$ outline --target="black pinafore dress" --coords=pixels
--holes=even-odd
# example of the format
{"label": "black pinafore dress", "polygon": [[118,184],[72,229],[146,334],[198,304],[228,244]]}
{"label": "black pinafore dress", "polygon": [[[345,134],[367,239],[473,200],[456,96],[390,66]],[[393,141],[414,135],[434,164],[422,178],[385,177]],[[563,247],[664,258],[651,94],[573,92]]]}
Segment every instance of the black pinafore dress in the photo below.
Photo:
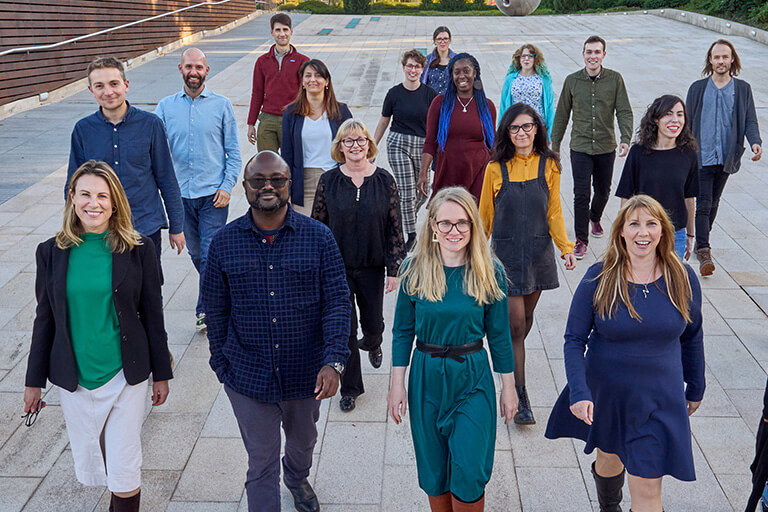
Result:
{"label": "black pinafore dress", "polygon": [[526,295],[541,290],[553,289],[559,287],[553,242],[549,232],[547,212],[548,208],[549,190],[545,177],[546,157],[539,156],[538,178],[521,182],[511,182],[509,178],[509,167],[507,162],[501,164],[502,185],[494,200],[494,215],[492,241],[496,255],[505,267],[508,283],[508,296]]}

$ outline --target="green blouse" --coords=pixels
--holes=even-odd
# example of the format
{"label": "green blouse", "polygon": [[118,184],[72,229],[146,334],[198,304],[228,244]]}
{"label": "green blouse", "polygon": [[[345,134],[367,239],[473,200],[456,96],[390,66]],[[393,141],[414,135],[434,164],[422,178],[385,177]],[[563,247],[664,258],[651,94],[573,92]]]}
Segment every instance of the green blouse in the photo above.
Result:
{"label": "green blouse", "polygon": [[393,349],[392,354],[393,366],[409,366],[414,336],[425,343],[440,345],[460,345],[472,342],[486,337],[495,372],[508,373],[514,371],[514,362],[508,316],[508,301],[506,295],[506,279],[503,269],[498,265],[496,274],[499,285],[504,292],[504,298],[488,305],[482,306],[478,305],[475,299],[464,292],[463,288],[464,266],[460,267],[445,267],[447,285],[445,295],[441,302],[433,302],[410,295],[405,291],[405,279],[402,280],[396,303],[393,331]]}
{"label": "green blouse", "polygon": [[120,328],[113,300],[112,285],[112,253],[108,246],[106,238],[107,232],[98,234],[92,233],[82,233],[83,242],[78,246],[74,246],[70,249],[66,285],[66,293],[69,330],[78,371],[78,383],[88,390],[96,389],[111,380],[122,368],[122,360],[120,342]]}

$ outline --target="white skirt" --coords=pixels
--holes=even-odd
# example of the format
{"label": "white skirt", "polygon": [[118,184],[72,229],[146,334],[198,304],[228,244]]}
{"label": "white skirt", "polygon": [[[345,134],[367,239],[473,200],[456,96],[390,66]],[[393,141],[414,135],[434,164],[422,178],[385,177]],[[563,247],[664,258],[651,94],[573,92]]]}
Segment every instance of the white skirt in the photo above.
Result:
{"label": "white skirt", "polygon": [[[107,486],[111,492],[129,492],[141,486],[141,475],[142,453],[140,436],[147,400],[148,380],[133,386],[126,383],[122,369],[109,382],[92,391],[79,386],[74,393],[60,388],[60,402],[66,423],[78,481],[87,486]],[[104,432],[104,453],[101,448],[100,437]]]}

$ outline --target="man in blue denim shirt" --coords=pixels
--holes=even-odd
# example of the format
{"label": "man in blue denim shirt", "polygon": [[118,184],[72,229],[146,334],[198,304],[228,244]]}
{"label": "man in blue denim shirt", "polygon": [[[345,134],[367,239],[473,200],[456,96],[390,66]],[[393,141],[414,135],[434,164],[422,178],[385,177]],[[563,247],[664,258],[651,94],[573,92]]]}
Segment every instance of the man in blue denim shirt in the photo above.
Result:
{"label": "man in blue denim shirt", "polygon": [[[188,251],[199,274],[206,262],[209,244],[214,234],[226,224],[231,193],[240,172],[241,160],[236,121],[232,104],[228,98],[210,91],[204,83],[210,68],[203,52],[196,48],[188,48],[182,53],[179,67],[184,83],[182,91],[163,99],[158,103],[155,113],[165,124],[185,212],[184,231]],[[196,328],[201,331],[205,329],[204,313],[199,295],[196,310],[197,319]]]}
{"label": "man in blue denim shirt", "polygon": [[163,122],[155,115],[130,106],[125,97],[129,85],[121,62],[113,57],[102,57],[91,62],[87,69],[89,89],[101,108],[97,112],[78,121],[72,131],[70,156],[65,193],[66,198],[69,180],[79,166],[91,159],[105,162],[111,166],[119,178],[128,198],[135,227],[138,232],[154,241],[162,280],[161,255],[161,229],[169,227],[165,212],[170,220],[169,234],[170,244],[180,254],[186,244],[183,229],[184,215],[179,188],[174,171]]}
{"label": "man in blue denim shirt", "polygon": [[248,213],[219,230],[212,240],[202,278],[202,295],[211,354],[210,365],[222,383],[234,410],[249,458],[246,489],[250,511],[280,511],[279,463],[281,422],[285,433],[284,482],[293,495],[296,509],[309,512],[319,510],[318,499],[307,480],[317,437],[316,424],[321,400],[335,395],[349,353],[350,304],[344,264],[332,233],[325,225],[298,213],[290,206],[290,171],[285,161],[272,151],[261,151],[246,164],[243,184],[250,207]]}

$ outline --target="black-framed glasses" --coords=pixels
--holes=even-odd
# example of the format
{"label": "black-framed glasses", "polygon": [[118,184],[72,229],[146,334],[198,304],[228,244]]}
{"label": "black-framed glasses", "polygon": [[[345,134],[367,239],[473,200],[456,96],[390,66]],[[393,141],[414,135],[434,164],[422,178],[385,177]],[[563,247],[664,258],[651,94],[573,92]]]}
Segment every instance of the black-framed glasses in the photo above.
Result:
{"label": "black-framed glasses", "polygon": [[451,39],[447,37],[438,37],[433,40],[437,43],[440,43],[449,42]]}
{"label": "black-framed glasses", "polygon": [[509,132],[512,134],[517,134],[521,129],[527,133],[532,131],[536,125],[536,123],[525,123],[521,125],[509,125]]}
{"label": "black-framed glasses", "polygon": [[264,187],[269,182],[274,188],[279,189],[284,188],[290,179],[286,177],[281,177],[267,178],[258,177],[254,178],[250,178],[245,180],[252,189],[260,189]]}
{"label": "black-framed glasses", "polygon": [[356,143],[360,148],[364,147],[369,143],[368,139],[363,137],[364,138],[355,138],[357,139],[345,138],[341,140],[341,141],[344,146],[348,148],[352,148]]}
{"label": "black-framed glasses", "polygon": [[31,427],[35,422],[39,413],[42,409],[42,400],[39,400],[35,409],[35,411],[27,413],[20,417],[24,420],[24,425],[27,427]]}
{"label": "black-framed glasses", "polygon": [[446,234],[450,233],[455,226],[459,233],[464,233],[468,232],[471,228],[472,224],[470,220],[461,220],[457,222],[452,222],[445,220],[441,221],[437,221],[436,224],[438,229],[441,233]]}
{"label": "black-framed glasses", "polygon": [[533,59],[536,57],[536,53],[532,53],[528,54],[521,54],[520,57],[521,61],[523,59],[529,59],[527,58]]}
{"label": "black-framed glasses", "polygon": [[403,66],[407,69],[414,70],[419,69],[423,69],[423,66],[420,64],[407,64]]}

